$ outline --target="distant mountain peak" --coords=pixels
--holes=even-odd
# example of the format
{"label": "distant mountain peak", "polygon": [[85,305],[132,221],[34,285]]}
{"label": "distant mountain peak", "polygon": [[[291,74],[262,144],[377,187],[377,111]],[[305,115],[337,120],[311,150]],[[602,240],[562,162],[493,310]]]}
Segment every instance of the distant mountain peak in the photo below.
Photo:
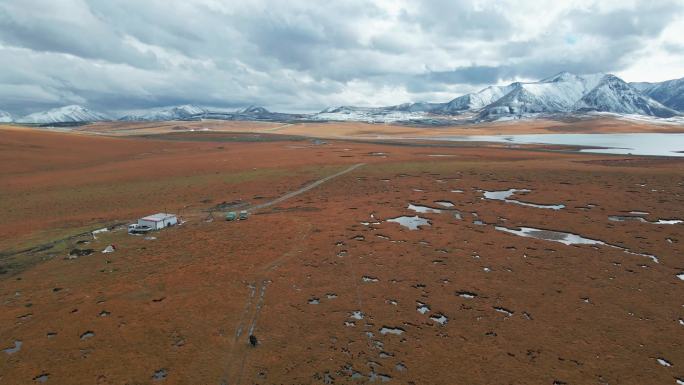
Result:
{"label": "distant mountain peak", "polygon": [[245,114],[268,114],[271,112],[262,106],[250,105],[249,106],[243,109],[238,111],[238,113]]}
{"label": "distant mountain peak", "polygon": [[150,109],[137,113],[130,114],[122,117],[120,120],[129,121],[162,121],[183,120],[206,113],[208,110],[200,106],[189,104],[182,105],[170,106]]}
{"label": "distant mountain peak", "polygon": [[332,106],[326,108],[319,112],[321,114],[334,113],[349,112],[363,107],[342,106]]}
{"label": "distant mountain peak", "polygon": [[548,78],[546,78],[539,81],[545,83],[553,82],[566,81],[573,80],[577,78],[577,75],[569,72],[567,71],[562,71]]}
{"label": "distant mountain peak", "polygon": [[648,96],[641,93],[635,88],[631,86],[615,75],[607,74],[601,80],[597,86],[581,98],[574,107],[576,111],[595,111],[645,115],[668,118],[679,114],[678,112],[669,108],[654,100]]}
{"label": "distant mountain peak", "polygon": [[656,83],[629,83],[641,92],[664,105],[677,111],[684,112],[684,78],[680,78]]}
{"label": "distant mountain peak", "polygon": [[40,112],[30,114],[19,119],[17,121],[21,123],[38,124],[69,123],[93,122],[100,121],[109,120],[109,117],[101,113],[89,110],[85,107],[78,105],[67,105]]}
{"label": "distant mountain peak", "polygon": [[67,112],[79,112],[88,111],[88,109],[87,108],[80,105],[72,104],[73,105],[68,105],[61,107],[53,109],[55,110],[59,110]]}

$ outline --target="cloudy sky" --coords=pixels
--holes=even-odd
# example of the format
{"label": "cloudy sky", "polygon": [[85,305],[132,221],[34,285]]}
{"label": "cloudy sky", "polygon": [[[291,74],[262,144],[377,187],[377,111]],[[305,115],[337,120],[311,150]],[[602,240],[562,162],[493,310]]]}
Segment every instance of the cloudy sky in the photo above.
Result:
{"label": "cloudy sky", "polygon": [[67,104],[81,104],[97,110],[113,113],[143,108],[187,103],[230,108],[256,104],[278,111],[316,111],[331,105],[386,105],[414,101],[445,101],[487,85],[522,80],[536,80],[566,70],[579,73],[612,72],[628,81],[660,81],[684,76],[684,0],[555,1],[523,0],[476,1],[444,0],[347,0],[343,1],[275,0],[0,0],[0,108],[18,115]]}

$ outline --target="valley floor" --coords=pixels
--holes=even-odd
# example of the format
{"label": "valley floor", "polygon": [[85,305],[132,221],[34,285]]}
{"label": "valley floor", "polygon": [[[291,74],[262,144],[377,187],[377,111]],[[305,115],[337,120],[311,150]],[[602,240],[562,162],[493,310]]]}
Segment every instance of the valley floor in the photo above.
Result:
{"label": "valley floor", "polygon": [[[674,384],[684,380],[684,224],[657,221],[684,219],[684,159],[548,152],[537,149],[427,142],[410,145],[370,142],[374,136],[388,134],[386,126],[342,124],[286,125],[266,123],[174,122],[142,125],[98,124],[67,133],[12,127],[0,129],[0,383],[97,384],[282,384],[388,382],[402,384]],[[165,211],[180,214],[183,224],[145,236],[128,236],[123,226],[144,215]],[[541,239],[512,234],[520,226],[571,233],[606,244],[566,245],[564,236],[544,230],[536,233]],[[226,222],[222,216],[229,205],[254,208],[246,221]],[[390,220],[404,215],[429,224],[412,230]],[[486,199],[484,192],[520,189],[508,201]],[[67,259],[71,249],[93,249],[93,254]],[[522,132],[555,129],[517,126]],[[421,129],[400,126],[401,136]],[[100,253],[109,244],[117,245],[115,253]],[[255,348],[247,340],[251,332],[259,339]],[[189,129],[212,128],[216,132],[192,133]],[[557,209],[529,206],[564,205]]]}

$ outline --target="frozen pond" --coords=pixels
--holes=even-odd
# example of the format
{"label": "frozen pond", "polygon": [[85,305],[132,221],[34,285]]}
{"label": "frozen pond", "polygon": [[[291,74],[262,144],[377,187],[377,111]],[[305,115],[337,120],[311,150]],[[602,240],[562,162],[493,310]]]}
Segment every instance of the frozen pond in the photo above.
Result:
{"label": "frozen pond", "polygon": [[654,263],[659,263],[658,259],[655,255],[634,252],[628,249],[610,244],[602,241],[583,237],[579,235],[570,233],[526,227],[521,227],[518,229],[512,229],[501,226],[495,226],[496,230],[505,232],[524,237],[529,237],[549,241],[559,242],[568,245],[601,245],[618,249],[628,254],[650,258]]}
{"label": "frozen pond", "polygon": [[437,323],[441,325],[445,325],[448,321],[448,318],[442,314],[440,313],[433,315],[429,318],[432,320]]}
{"label": "frozen pond", "polygon": [[405,332],[404,329],[397,327],[393,327],[383,326],[380,330],[380,334],[384,335],[388,334],[399,335],[403,334]]}
{"label": "frozen pond", "polygon": [[365,317],[364,316],[363,312],[359,311],[353,311],[349,317],[357,320],[361,320]]}
{"label": "frozen pond", "polygon": [[633,221],[642,222],[647,222],[644,218],[636,216],[609,216],[608,218],[610,221],[619,222]]}
{"label": "frozen pond", "polygon": [[560,210],[566,206],[562,204],[552,205],[548,205],[538,204],[511,199],[508,199],[518,192],[532,192],[528,189],[507,189],[509,190],[493,191],[484,191],[484,195],[485,199],[494,200],[498,200],[510,203],[531,207],[547,209]]}
{"label": "frozen pond", "polygon": [[477,297],[477,294],[472,292],[464,291],[460,291],[456,293],[458,294],[457,295],[463,298],[470,299]]}
{"label": "frozen pond", "polygon": [[17,341],[14,341],[14,347],[9,348],[2,350],[7,354],[13,354],[21,350],[21,349],[23,342],[19,340],[15,340]]}
{"label": "frozen pond", "polygon": [[430,312],[430,308],[428,305],[421,302],[418,302],[417,305],[417,311],[421,314],[426,314],[429,310]]}
{"label": "frozen pond", "polygon": [[651,222],[642,217],[638,216],[609,216],[609,221],[619,222],[634,221],[638,222],[654,224],[659,225],[674,225],[684,223],[684,220],[678,219],[659,219],[656,221]]}
{"label": "frozen pond", "polygon": [[625,134],[536,134],[514,135],[490,135],[468,136],[456,136],[433,138],[434,139],[452,141],[470,141],[521,144],[541,144],[564,145],[592,147],[591,149],[582,149],[583,152],[619,154],[649,155],[662,156],[684,156],[684,134],[680,133],[627,133]]}
{"label": "frozen pond", "polygon": [[495,226],[496,230],[502,231],[524,237],[529,237],[551,241],[559,242],[568,245],[588,244],[589,245],[606,245],[606,243],[601,241],[582,237],[576,234],[555,231],[539,229],[527,227],[520,227],[519,230],[511,229],[500,226]]}
{"label": "frozen pond", "polygon": [[420,205],[416,205],[409,203],[408,207],[407,208],[413,211],[420,213],[441,213],[441,209],[434,208],[427,206]]}
{"label": "frozen pond", "polygon": [[426,219],[418,216],[400,216],[400,217],[388,219],[387,222],[392,222],[397,223],[411,230],[418,230],[420,226],[430,226],[430,222]]}
{"label": "frozen pond", "polygon": [[684,223],[684,221],[683,220],[675,219],[659,219],[659,220],[655,222],[651,222],[651,223],[656,224],[668,225],[672,225]]}

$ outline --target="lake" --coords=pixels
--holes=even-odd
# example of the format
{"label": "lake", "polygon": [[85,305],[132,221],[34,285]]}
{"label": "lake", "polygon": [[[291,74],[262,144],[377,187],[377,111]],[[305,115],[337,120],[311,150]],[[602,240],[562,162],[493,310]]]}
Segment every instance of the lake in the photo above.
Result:
{"label": "lake", "polygon": [[518,144],[541,144],[564,145],[591,147],[579,150],[583,152],[618,154],[648,155],[659,156],[684,156],[684,134],[680,133],[628,133],[624,134],[536,134],[456,136],[433,138],[438,140],[492,142]]}

